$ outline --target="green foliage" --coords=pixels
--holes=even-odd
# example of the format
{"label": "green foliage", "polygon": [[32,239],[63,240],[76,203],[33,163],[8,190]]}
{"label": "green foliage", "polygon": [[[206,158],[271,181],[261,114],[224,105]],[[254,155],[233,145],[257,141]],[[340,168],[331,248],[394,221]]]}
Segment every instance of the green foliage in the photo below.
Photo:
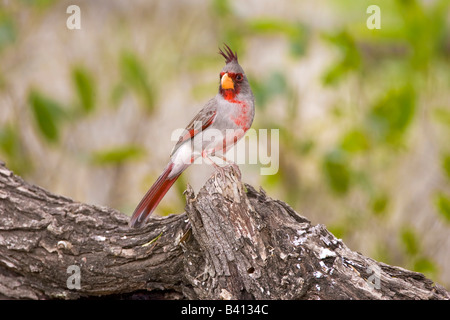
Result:
{"label": "green foliage", "polygon": [[274,188],[278,187],[278,186],[282,185],[282,169],[280,169],[276,174],[268,175],[264,176],[264,185]]}
{"label": "green foliage", "polygon": [[8,45],[13,43],[15,41],[16,37],[16,29],[13,18],[12,17],[8,15],[0,8],[0,51]]}
{"label": "green foliage", "polygon": [[422,1],[412,0],[397,0],[398,8],[404,23],[400,33],[409,43],[412,49],[410,58],[411,66],[416,69],[425,69],[429,67],[433,58],[442,54],[442,50],[445,46],[446,32],[446,18],[444,13],[448,7],[448,1],[438,1],[426,8]]}
{"label": "green foliage", "polygon": [[341,239],[345,236],[348,228],[342,224],[334,224],[327,226],[328,229],[336,238]]}
{"label": "green foliage", "polygon": [[[323,176],[333,191],[342,196],[328,205],[347,212],[353,209],[352,202],[341,204],[338,199],[350,200],[350,187],[356,192],[366,206],[358,206],[362,216],[368,211],[373,215],[365,215],[367,220],[376,219],[380,224],[384,223],[381,218],[392,213],[391,206],[400,200],[395,197],[397,183],[385,183],[392,178],[388,174],[403,167],[402,154],[407,155],[411,148],[417,147],[416,140],[411,139],[411,128],[417,123],[425,124],[430,113],[434,123],[443,124],[435,133],[447,132],[450,127],[450,110],[448,105],[430,105],[434,98],[449,95],[444,88],[448,83],[448,41],[450,33],[447,15],[450,4],[447,0],[438,0],[428,4],[418,0],[376,1],[363,0],[356,3],[349,1],[335,1],[337,13],[346,17],[345,22],[333,32],[326,32],[323,37],[337,52],[337,57],[322,75],[323,84],[346,89],[354,81],[358,83],[352,86],[350,106],[339,104],[327,114],[334,119],[332,125],[341,129],[334,145],[323,156]],[[392,245],[387,242],[382,245],[384,257],[392,259],[391,263],[404,263],[408,267],[433,277],[437,276],[438,268],[432,260],[424,254],[419,233],[410,227],[400,225],[398,235],[403,251],[401,255],[391,252]],[[371,3],[381,7],[382,30],[367,30],[361,14]],[[450,198],[446,192],[438,190],[432,199],[439,215],[446,222],[450,222]],[[443,137],[443,154],[441,164],[444,175],[450,179],[450,156],[448,152],[448,141]],[[329,224],[342,236],[351,238],[354,228],[340,222],[342,218],[335,218],[339,221]],[[431,143],[437,147],[440,142],[440,137]],[[433,138],[433,134],[423,134],[428,139]],[[427,132],[435,129],[427,126]],[[441,190],[447,190],[446,186],[440,186]]]}
{"label": "green foliage", "polygon": [[368,126],[371,130],[372,137],[377,141],[384,142],[391,144],[397,144],[403,137],[403,135],[413,120],[415,112],[415,92],[410,86],[406,86],[399,89],[391,89],[380,99],[372,107],[368,115]]}
{"label": "green foliage", "polygon": [[345,30],[341,30],[335,34],[325,34],[324,39],[328,40],[332,44],[339,50],[340,57],[338,61],[331,66],[325,73],[323,77],[323,83],[326,85],[330,85],[335,84],[343,78],[347,74],[352,71],[356,70],[360,67],[361,61],[361,57],[358,48],[356,47],[355,40],[349,32]]}
{"label": "green foliage", "polygon": [[253,33],[260,34],[282,35],[286,36],[289,41],[290,45],[290,50],[291,54],[295,57],[300,57],[304,55],[306,51],[307,46],[307,42],[309,38],[309,33],[305,25],[301,23],[297,22],[290,22],[286,20],[275,19],[271,18],[260,18],[258,19],[250,20],[248,24],[249,31]]}
{"label": "green foliage", "polygon": [[220,17],[225,17],[229,16],[232,12],[229,1],[227,0],[214,0],[211,2],[212,6],[213,12]]}
{"label": "green foliage", "polygon": [[133,52],[127,51],[122,54],[120,61],[120,67],[122,78],[123,76],[124,85],[128,87],[134,91],[141,99],[144,107],[148,112],[153,112],[155,108],[155,100],[156,98],[154,88],[149,82],[148,74],[144,65]]}
{"label": "green foliage", "polygon": [[96,151],[91,154],[91,162],[95,165],[103,166],[106,165],[119,165],[131,160],[136,160],[140,158],[145,155],[145,150],[139,146],[131,145],[126,145],[102,150]]}
{"label": "green foliage", "polygon": [[380,194],[378,194],[372,197],[370,205],[372,210],[376,215],[380,215],[386,212],[386,210],[389,204],[390,200],[388,195],[384,193]]}
{"label": "green foliage", "polygon": [[[285,149],[292,151],[298,156],[306,156],[311,153],[314,149],[316,145],[314,139],[310,138],[305,138],[299,139],[295,137],[295,132],[286,129],[280,131],[280,135],[281,143],[283,144]],[[265,127],[272,128],[277,128],[281,126],[281,125],[269,123]]]}
{"label": "green foliage", "polygon": [[400,234],[401,238],[401,242],[406,253],[412,256],[418,254],[419,252],[419,246],[416,234],[414,230],[408,227],[405,227],[401,232]]}
{"label": "green foliage", "polygon": [[0,147],[2,151],[3,152],[10,156],[14,157],[18,152],[19,142],[19,137],[18,132],[10,125],[8,125],[0,129]]}
{"label": "green foliage", "polygon": [[346,194],[350,187],[351,179],[351,171],[349,165],[349,159],[346,153],[340,149],[335,149],[325,155],[323,162],[323,168],[326,179],[330,188],[336,193],[340,195]]}
{"label": "green foliage", "polygon": [[42,10],[45,9],[50,6],[57,1],[55,0],[20,0],[23,2],[31,6],[33,6],[37,8]]}
{"label": "green foliage", "polygon": [[250,84],[255,97],[256,106],[260,108],[264,109],[271,100],[276,96],[284,94],[287,90],[287,83],[284,74],[280,72],[271,72],[268,77],[264,79],[258,80],[254,78],[250,80]]}
{"label": "green foliage", "polygon": [[81,67],[75,67],[72,72],[72,77],[75,88],[78,98],[78,104],[81,111],[86,114],[92,112],[95,108],[95,96],[96,92],[93,79],[90,73],[85,68]]}
{"label": "green foliage", "polygon": [[436,275],[438,271],[438,269],[435,263],[430,259],[426,257],[420,257],[414,260],[412,268],[417,272],[423,273],[427,275],[429,277],[436,277]]}
{"label": "green foliage", "polygon": [[440,107],[439,108],[435,108],[433,111],[433,118],[435,121],[445,125],[446,126],[450,128],[450,111],[448,108]]}
{"label": "green foliage", "polygon": [[2,155],[2,159],[8,163],[9,168],[17,174],[26,174],[31,171],[32,167],[31,159],[26,155],[21,137],[17,127],[10,124],[6,124],[6,125],[0,128],[0,152]]}
{"label": "green foliage", "polygon": [[64,111],[60,104],[53,100],[36,91],[32,90],[29,95],[28,99],[35,122],[40,133],[47,141],[53,143],[58,142],[60,135],[60,121],[64,115]]}
{"label": "green foliage", "polygon": [[347,152],[352,153],[362,152],[367,151],[370,147],[370,141],[366,134],[363,130],[359,129],[354,129],[349,131],[342,137],[340,145],[341,149]]}
{"label": "green foliage", "polygon": [[447,178],[450,180],[450,154],[445,154],[447,155],[442,156],[442,167]]}
{"label": "green foliage", "polygon": [[423,254],[423,249],[421,248],[418,236],[415,230],[410,227],[405,227],[400,231],[401,243],[403,248],[409,261],[410,268],[418,272],[424,273],[430,277],[436,277],[438,271],[435,263],[430,258]]}
{"label": "green foliage", "polygon": [[438,212],[444,220],[448,223],[450,223],[450,197],[446,196],[444,193],[440,192],[441,193],[436,194],[434,198],[434,202],[436,209],[437,207]]}

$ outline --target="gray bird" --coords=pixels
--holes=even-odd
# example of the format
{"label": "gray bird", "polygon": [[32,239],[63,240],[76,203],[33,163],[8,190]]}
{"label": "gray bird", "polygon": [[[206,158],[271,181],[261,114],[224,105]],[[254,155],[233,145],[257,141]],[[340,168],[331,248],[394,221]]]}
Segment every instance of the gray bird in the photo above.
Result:
{"label": "gray bird", "polygon": [[211,158],[220,157],[229,162],[223,155],[243,137],[252,124],[255,112],[254,97],[244,71],[238,62],[237,55],[225,44],[225,50],[219,49],[219,54],[225,58],[226,64],[220,73],[220,80],[219,91],[215,97],[208,101],[188,125],[171,152],[170,160],[162,173],[145,195],[136,208],[130,221],[130,227],[136,228],[145,224],[151,214],[156,208],[164,196],[184,170],[192,164],[197,158],[201,157],[208,160],[219,170],[222,169]]}

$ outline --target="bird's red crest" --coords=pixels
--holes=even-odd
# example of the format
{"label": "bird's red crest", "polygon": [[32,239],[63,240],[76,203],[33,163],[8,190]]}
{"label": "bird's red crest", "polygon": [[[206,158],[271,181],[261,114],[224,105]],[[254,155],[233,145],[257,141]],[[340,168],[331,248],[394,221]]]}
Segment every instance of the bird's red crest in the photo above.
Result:
{"label": "bird's red crest", "polygon": [[233,52],[227,44],[224,44],[225,48],[224,52],[223,50],[219,48],[219,52],[218,53],[224,57],[226,61],[227,64],[234,60],[238,63],[238,59],[236,51],[234,54]]}

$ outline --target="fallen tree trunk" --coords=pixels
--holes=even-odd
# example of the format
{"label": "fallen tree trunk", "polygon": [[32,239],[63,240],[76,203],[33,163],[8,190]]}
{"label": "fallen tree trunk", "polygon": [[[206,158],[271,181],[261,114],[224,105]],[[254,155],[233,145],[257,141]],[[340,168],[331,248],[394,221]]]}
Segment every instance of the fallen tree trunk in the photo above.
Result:
{"label": "fallen tree trunk", "polygon": [[135,299],[139,298],[162,299],[450,299],[450,293],[421,274],[375,261],[351,250],[339,239],[335,238],[323,225],[313,225],[283,202],[271,199],[262,191],[241,183],[239,171],[227,166],[222,177],[218,172],[211,177],[197,195],[188,186],[185,213],[161,218],[153,218],[143,229],[129,229],[127,216],[113,209],[78,203],[27,183],[0,163],[0,297],[15,299],[71,299],[101,297]]}

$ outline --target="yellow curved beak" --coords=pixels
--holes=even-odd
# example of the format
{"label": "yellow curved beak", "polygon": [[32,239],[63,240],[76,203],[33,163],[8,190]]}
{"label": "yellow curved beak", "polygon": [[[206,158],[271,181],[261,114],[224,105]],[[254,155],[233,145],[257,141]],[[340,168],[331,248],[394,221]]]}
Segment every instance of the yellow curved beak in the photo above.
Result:
{"label": "yellow curved beak", "polygon": [[228,73],[226,73],[222,76],[221,81],[221,85],[222,89],[234,89],[234,84],[232,78],[228,76]]}

